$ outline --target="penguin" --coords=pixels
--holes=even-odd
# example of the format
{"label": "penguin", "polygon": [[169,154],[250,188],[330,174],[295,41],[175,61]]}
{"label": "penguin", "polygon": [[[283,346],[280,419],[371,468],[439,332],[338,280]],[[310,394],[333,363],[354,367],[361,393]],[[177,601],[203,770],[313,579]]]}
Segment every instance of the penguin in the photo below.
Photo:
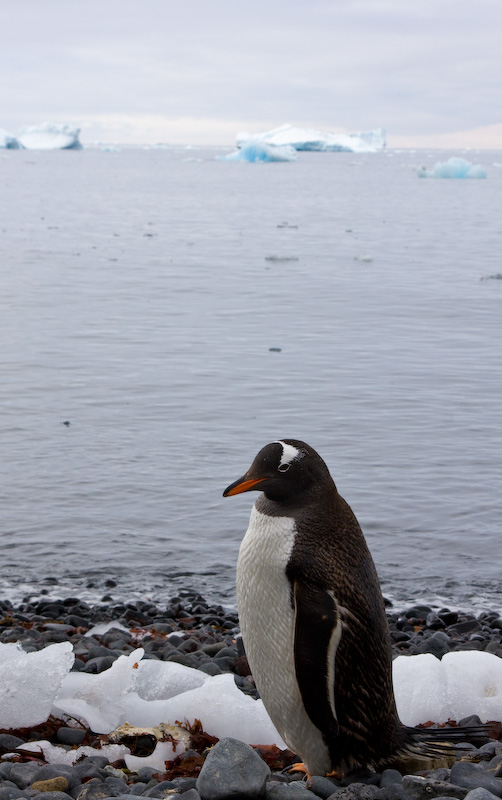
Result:
{"label": "penguin", "polygon": [[[446,754],[442,742],[465,738],[463,729],[417,729],[404,726],[399,719],[393,691],[391,638],[376,569],[355,514],[340,495],[323,459],[313,448],[298,439],[281,439],[261,448],[247,473],[226,488],[222,496],[226,497],[253,490],[261,492],[252,510],[248,528],[240,547],[237,565],[237,601],[242,636],[252,675],[271,719],[286,745],[301,757],[309,774],[323,775],[336,771],[345,774],[363,768],[377,768],[403,754],[428,757]],[[478,733],[486,742],[486,730]]]}

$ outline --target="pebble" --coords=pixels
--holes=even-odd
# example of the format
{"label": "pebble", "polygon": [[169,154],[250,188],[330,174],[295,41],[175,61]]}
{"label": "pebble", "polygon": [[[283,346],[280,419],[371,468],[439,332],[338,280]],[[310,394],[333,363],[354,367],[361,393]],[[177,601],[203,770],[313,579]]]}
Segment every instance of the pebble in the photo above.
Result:
{"label": "pebble", "polygon": [[[355,773],[340,780],[313,775],[307,782],[297,773],[272,772],[254,749],[236,740],[224,739],[207,751],[199,777],[178,777],[168,780],[154,768],[145,766],[131,773],[119,762],[111,766],[100,752],[73,765],[42,764],[36,761],[15,762],[4,757],[25,741],[43,737],[68,749],[86,742],[86,729],[61,725],[53,734],[25,731],[0,732],[0,800],[101,800],[140,797],[166,798],[182,794],[186,800],[228,800],[260,798],[271,800],[436,800],[441,798],[479,800],[502,798],[502,743],[494,740],[475,750],[451,767],[402,776],[396,769],[385,769],[380,773]],[[108,669],[121,654],[129,653],[139,644],[134,629],[141,628],[141,643],[147,657],[182,662],[211,675],[231,672],[239,689],[253,697],[258,696],[242,644],[236,614],[206,600],[197,593],[186,590],[160,608],[151,602],[115,603],[109,595],[100,605],[90,605],[76,597],[59,600],[47,597],[28,599],[17,607],[0,599],[0,643],[22,641],[26,650],[35,651],[55,641],[71,641],[78,657],[73,668],[96,673]],[[495,611],[476,615],[446,608],[433,609],[421,603],[398,613],[386,607],[394,655],[432,653],[438,657],[454,650],[480,649],[502,656],[502,621]],[[85,635],[96,624],[117,621],[128,630],[113,628],[102,634]],[[461,724],[478,724],[474,716]]]}
{"label": "pebble", "polygon": [[226,738],[220,740],[209,752],[197,780],[196,788],[203,800],[244,800],[259,797],[264,794],[266,782],[270,775],[270,769],[253,748],[234,738]]}

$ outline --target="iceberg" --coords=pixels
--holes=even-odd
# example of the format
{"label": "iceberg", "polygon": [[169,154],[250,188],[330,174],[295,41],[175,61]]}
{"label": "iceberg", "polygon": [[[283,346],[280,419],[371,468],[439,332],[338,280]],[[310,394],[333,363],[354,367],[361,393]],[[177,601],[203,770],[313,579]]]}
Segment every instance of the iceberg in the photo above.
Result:
{"label": "iceberg", "polygon": [[418,170],[418,177],[423,178],[455,178],[459,179],[472,178],[486,178],[487,174],[485,169],[480,165],[474,165],[465,159],[458,157],[452,157],[445,162],[437,162],[431,170],[428,170],[424,167]]}
{"label": "iceberg", "polygon": [[278,145],[271,143],[266,143],[255,139],[251,139],[243,143],[241,148],[225,156],[218,157],[219,160],[234,161],[239,161],[251,163],[260,162],[288,162],[297,160],[297,156],[294,148],[288,145]]}
{"label": "iceberg", "polygon": [[5,130],[0,128],[0,149],[22,149],[22,146],[18,140],[11,134]]}
{"label": "iceberg", "polygon": [[77,150],[82,149],[82,145],[79,140],[80,129],[68,126],[70,125],[50,123],[45,122],[37,125],[23,127],[19,140],[21,145],[27,149],[44,150],[70,149]]}
{"label": "iceberg", "polygon": [[324,132],[311,129],[303,129],[287,124],[263,133],[253,134],[241,132],[236,135],[236,144],[240,149],[248,142],[262,142],[270,145],[283,146],[289,146],[296,150],[367,153],[381,151],[386,145],[386,137],[385,130],[381,128],[366,132],[348,134],[331,132]]}

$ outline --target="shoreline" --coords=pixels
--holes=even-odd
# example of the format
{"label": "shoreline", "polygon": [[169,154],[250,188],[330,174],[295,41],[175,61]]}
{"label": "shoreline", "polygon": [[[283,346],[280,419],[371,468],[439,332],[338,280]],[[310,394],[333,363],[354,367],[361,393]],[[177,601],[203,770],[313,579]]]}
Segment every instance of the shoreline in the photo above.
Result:
{"label": "shoreline", "polygon": [[[74,596],[58,600],[44,595],[17,605],[0,599],[0,643],[20,642],[25,651],[34,652],[52,644],[71,642],[76,656],[72,670],[93,675],[106,671],[120,655],[127,655],[140,647],[145,650],[145,659],[172,661],[212,676],[230,673],[239,690],[255,699],[258,695],[242,645],[236,612],[208,601],[192,590],[182,590],[162,608],[149,601],[122,602],[106,601],[92,605]],[[47,800],[97,800],[129,794],[163,797],[168,793],[191,793],[186,800],[206,800],[199,775],[215,742],[211,730],[192,732],[189,752],[170,761],[164,771],[148,766],[129,771],[121,759],[111,762],[97,748],[73,766],[49,764],[28,750],[29,742],[44,739],[69,751],[84,744],[93,747],[104,744],[108,739],[68,720],[50,719],[44,724],[22,729],[0,730],[0,800],[14,800],[19,797]],[[430,782],[442,783],[439,793],[462,798],[477,786],[502,798],[502,742],[489,739],[479,750],[469,745],[471,760],[444,767],[415,765],[404,778],[386,775],[396,770],[348,776],[342,781],[315,777],[300,787],[306,798],[331,796],[326,792],[354,791],[348,800],[421,800],[438,794]],[[497,612],[472,613],[444,608],[437,611],[426,605],[416,605],[399,612],[387,607],[394,656],[431,653],[437,657],[456,650],[484,650],[502,658],[502,621]],[[286,789],[298,796],[298,773],[284,774],[281,770],[294,761],[293,753],[265,747],[258,760],[267,764],[267,791],[272,798],[287,800]],[[456,768],[461,763],[477,769],[476,775],[463,779]],[[43,787],[54,778],[60,781],[49,789]],[[410,772],[421,782],[409,784]],[[15,747],[28,744],[26,755]],[[490,800],[488,795],[467,800]],[[252,747],[239,743],[250,752]]]}

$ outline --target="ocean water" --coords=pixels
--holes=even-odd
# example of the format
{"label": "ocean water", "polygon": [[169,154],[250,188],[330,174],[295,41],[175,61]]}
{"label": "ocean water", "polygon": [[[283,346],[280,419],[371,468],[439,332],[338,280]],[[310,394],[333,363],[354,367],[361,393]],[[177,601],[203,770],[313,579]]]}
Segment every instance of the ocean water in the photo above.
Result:
{"label": "ocean water", "polygon": [[339,490],[359,517],[387,594],[397,605],[420,599],[457,607],[502,607],[501,547],[502,529],[502,280],[491,276],[502,273],[502,152],[457,153],[487,167],[487,180],[419,180],[416,169],[454,154],[386,150],[380,154],[301,153],[297,163],[251,164],[216,161],[217,150],[176,148],[1,153],[0,413],[1,597],[15,599],[44,592],[59,596],[166,599],[186,587],[231,605],[235,602],[234,566],[254,494],[222,499],[222,490],[247,469],[258,449],[271,440],[292,436],[310,442],[327,461]]}

